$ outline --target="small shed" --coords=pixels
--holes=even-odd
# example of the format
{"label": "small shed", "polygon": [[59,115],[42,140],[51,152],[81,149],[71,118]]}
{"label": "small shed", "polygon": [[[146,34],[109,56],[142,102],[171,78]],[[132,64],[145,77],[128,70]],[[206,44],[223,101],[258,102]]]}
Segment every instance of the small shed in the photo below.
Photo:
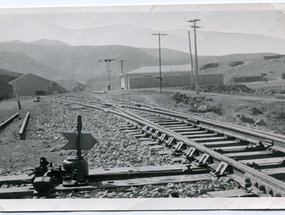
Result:
{"label": "small shed", "polygon": [[31,73],[30,73],[23,75],[9,82],[13,87],[13,94],[16,96],[26,96],[41,95],[52,94],[54,82],[51,81]]}

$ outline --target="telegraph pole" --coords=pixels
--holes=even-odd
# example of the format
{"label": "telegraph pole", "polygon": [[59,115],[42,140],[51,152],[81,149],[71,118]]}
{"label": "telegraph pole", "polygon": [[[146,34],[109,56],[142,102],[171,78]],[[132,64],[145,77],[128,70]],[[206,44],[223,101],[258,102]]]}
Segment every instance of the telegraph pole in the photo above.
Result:
{"label": "telegraph pole", "polygon": [[191,46],[190,31],[188,31],[188,35],[189,45],[190,58],[191,66],[191,88],[194,84],[193,71],[193,60]]}
{"label": "telegraph pole", "polygon": [[110,62],[115,60],[117,59],[112,59],[106,58],[108,59],[100,60],[99,63],[102,61],[105,61],[103,62],[107,63],[108,77],[108,82],[109,82],[108,86],[108,90],[112,89],[111,88],[111,77],[110,72],[111,74],[110,67]]}
{"label": "telegraph pole", "polygon": [[161,35],[168,35],[166,34],[161,33],[157,33],[155,34],[151,34],[154,35],[158,35],[159,41],[159,65],[160,79],[160,92],[162,95],[162,82],[161,67],[161,46],[160,45]]}
{"label": "telegraph pole", "polygon": [[193,19],[195,20],[190,20],[186,22],[193,22],[194,25],[190,27],[194,28],[194,34],[195,50],[195,84],[196,94],[199,94],[198,83],[198,64],[197,49],[196,33],[196,28],[201,28],[198,26],[196,26],[196,22],[201,21],[200,19]]}

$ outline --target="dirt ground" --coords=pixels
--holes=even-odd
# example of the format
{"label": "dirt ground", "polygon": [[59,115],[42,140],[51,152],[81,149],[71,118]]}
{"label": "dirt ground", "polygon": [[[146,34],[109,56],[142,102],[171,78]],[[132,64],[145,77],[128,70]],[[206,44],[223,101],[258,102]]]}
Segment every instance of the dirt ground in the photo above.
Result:
{"label": "dirt ground", "polygon": [[[0,144],[1,148],[0,153],[0,158],[1,162],[0,167],[0,175],[18,174],[22,174],[29,168],[33,168],[39,164],[39,158],[43,156],[47,156],[54,161],[58,161],[59,153],[48,153],[49,148],[46,146],[50,144],[40,138],[35,139],[33,138],[29,138],[29,127],[33,126],[35,116],[40,115],[46,110],[43,107],[48,105],[48,101],[34,102],[35,98],[31,97],[23,97],[19,98],[14,98],[9,100],[5,100],[0,103],[0,121],[1,123],[17,112],[19,113],[19,117],[17,118],[4,129],[5,130],[0,131]],[[27,130],[27,138],[24,140],[20,140],[19,132],[24,118],[27,112],[29,112],[31,116],[29,122]],[[20,100],[21,109],[19,109],[18,102]]]}
{"label": "dirt ground", "polygon": [[[266,86],[267,93],[262,94],[256,93],[234,92],[236,93],[210,93],[200,92],[197,95],[195,91],[181,88],[166,88],[162,90],[162,94],[161,95],[159,89],[140,90],[112,91],[107,92],[107,95],[118,97],[150,105],[177,111],[216,120],[223,122],[227,122],[247,127],[269,131],[281,134],[285,134],[285,111],[284,106],[285,100],[285,96],[275,96],[271,91],[270,87]],[[264,85],[255,85],[255,90],[264,90]],[[285,87],[280,84],[280,87],[272,86],[273,90],[279,89],[278,93]]]}

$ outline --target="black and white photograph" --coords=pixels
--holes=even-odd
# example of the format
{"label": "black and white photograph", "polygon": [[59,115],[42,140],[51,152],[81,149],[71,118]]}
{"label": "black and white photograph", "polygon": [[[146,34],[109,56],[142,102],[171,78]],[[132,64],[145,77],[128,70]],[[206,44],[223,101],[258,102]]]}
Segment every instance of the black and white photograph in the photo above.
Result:
{"label": "black and white photograph", "polygon": [[[4,211],[32,210],[41,211],[54,209],[46,209],[45,200],[56,210],[78,209],[91,210],[145,210],[262,209],[284,209],[285,184],[285,3],[270,3],[170,4],[25,7],[0,7],[0,204]],[[15,202],[8,206],[2,206],[7,200]],[[43,204],[32,203],[39,199]]]}

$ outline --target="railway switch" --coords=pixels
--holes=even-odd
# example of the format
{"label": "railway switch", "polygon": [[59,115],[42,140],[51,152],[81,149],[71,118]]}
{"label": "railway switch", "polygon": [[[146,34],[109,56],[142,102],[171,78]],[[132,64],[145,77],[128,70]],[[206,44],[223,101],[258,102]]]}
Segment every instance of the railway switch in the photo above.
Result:
{"label": "railway switch", "polygon": [[53,186],[61,184],[66,187],[79,186],[83,186],[88,184],[87,178],[89,173],[87,160],[83,158],[81,150],[89,150],[94,146],[97,141],[93,138],[91,134],[85,134],[81,133],[82,127],[81,116],[78,116],[77,121],[77,133],[63,133],[63,136],[67,138],[69,142],[62,149],[68,149],[77,150],[76,156],[67,158],[63,162],[63,169],[60,165],[59,168],[53,168],[51,162],[48,170],[46,166],[47,166],[48,162],[44,159],[45,163],[40,162],[40,166],[43,170],[41,174],[37,174],[37,167],[34,171],[34,175],[36,175],[32,179],[33,186],[36,191],[37,195],[42,195],[40,196],[48,195],[51,193]]}
{"label": "railway switch", "polygon": [[67,138],[69,142],[62,148],[64,149],[68,149],[77,150],[76,157],[72,157],[65,159],[63,163],[63,167],[66,173],[66,174],[63,178],[63,186],[74,186],[87,185],[89,181],[85,178],[88,176],[88,164],[87,160],[84,159],[82,155],[81,150],[88,150],[92,148],[95,144],[97,141],[93,138],[91,134],[83,134],[81,133],[82,129],[82,125],[81,116],[78,116],[77,123],[77,130],[78,134],[72,133],[63,133],[63,136]]}

